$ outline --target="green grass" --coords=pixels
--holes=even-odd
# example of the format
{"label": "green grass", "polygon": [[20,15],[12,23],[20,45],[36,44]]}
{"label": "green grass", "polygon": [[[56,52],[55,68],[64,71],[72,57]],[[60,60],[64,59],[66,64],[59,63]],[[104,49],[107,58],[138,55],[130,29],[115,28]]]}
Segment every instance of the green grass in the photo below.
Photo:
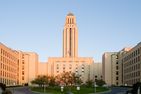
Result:
{"label": "green grass", "polygon": [[[65,92],[61,93],[61,88],[59,87],[50,87],[46,88],[45,92],[46,90],[46,93],[57,94],[64,94],[68,91],[74,92],[72,93],[74,94],[79,94],[77,93],[81,94],[85,94],[92,93],[94,92],[94,88],[90,87],[90,88],[82,86],[81,85],[79,92],[76,90],[76,87],[64,87],[64,91]],[[96,90],[96,92],[101,92],[109,90],[110,89],[108,89],[104,87],[97,87]],[[34,91],[40,92],[44,92],[44,89],[42,88],[37,87],[35,88],[36,87],[32,88],[34,87],[30,88]]]}

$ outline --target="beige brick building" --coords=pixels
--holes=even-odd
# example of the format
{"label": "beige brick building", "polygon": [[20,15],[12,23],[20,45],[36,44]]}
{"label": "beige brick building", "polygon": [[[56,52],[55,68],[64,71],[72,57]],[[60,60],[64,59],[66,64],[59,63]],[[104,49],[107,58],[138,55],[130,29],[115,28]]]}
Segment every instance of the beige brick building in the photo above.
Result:
{"label": "beige brick building", "polygon": [[131,48],[125,48],[118,52],[110,52],[104,53],[102,62],[102,66],[103,68],[102,67],[103,80],[105,80],[105,82],[109,85],[126,85],[131,86],[136,83],[141,81],[141,43],[138,43],[135,47]]}
{"label": "beige brick building", "polygon": [[119,73],[118,69],[119,71],[118,65],[117,58],[118,60],[117,53],[118,52],[107,52],[103,54],[102,61],[102,71],[103,79],[106,83],[106,84],[110,86],[113,85],[119,85],[118,81],[119,79],[118,75],[119,77]]}
{"label": "beige brick building", "polygon": [[93,79],[93,67],[90,66],[93,65],[94,62],[92,58],[90,57],[79,57],[78,54],[78,29],[76,24],[76,20],[75,16],[71,13],[69,13],[66,17],[66,19],[63,32],[63,57],[50,57],[48,60],[48,75],[56,76],[57,75],[64,72],[72,72],[77,74],[80,75],[80,76],[83,81],[84,82],[88,80],[89,79]]}
{"label": "beige brick building", "polygon": [[124,51],[123,55],[121,59],[123,70],[123,77],[122,81],[123,79],[123,84],[126,84],[130,86],[136,83],[136,82],[140,82],[141,80],[141,43],[138,43],[136,46],[131,49]]}
{"label": "beige brick building", "polygon": [[100,62],[96,62],[94,63],[92,64],[94,65],[91,65],[92,68],[91,72],[94,72],[92,73],[93,77],[94,80],[99,79],[103,79],[102,74],[102,63]]}
{"label": "beige brick building", "polygon": [[38,74],[38,55],[36,53],[32,52],[26,52],[18,51],[19,53],[19,84],[22,85],[26,84],[26,83],[30,84],[30,81],[34,80],[37,76]]}
{"label": "beige brick building", "polygon": [[19,78],[18,80],[19,74],[18,70],[19,66],[18,68],[19,63],[18,58],[18,53],[17,51],[7,47],[1,43],[0,44],[0,82],[1,82],[8,85],[14,85],[19,84]]}

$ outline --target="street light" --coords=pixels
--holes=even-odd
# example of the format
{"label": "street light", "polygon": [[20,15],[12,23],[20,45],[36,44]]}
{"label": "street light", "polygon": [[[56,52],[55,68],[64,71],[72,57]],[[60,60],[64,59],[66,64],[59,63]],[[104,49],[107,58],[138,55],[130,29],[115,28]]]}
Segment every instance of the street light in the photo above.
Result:
{"label": "street light", "polygon": [[[14,81],[13,86],[15,86],[16,83]],[[13,94],[14,94],[14,87],[13,88]]]}
{"label": "street light", "polygon": [[137,92],[137,94],[140,94],[141,92],[140,91],[140,87],[139,85]]}
{"label": "street light", "polygon": [[63,90],[64,88],[65,87],[61,86],[61,90],[62,94],[63,94]]}
{"label": "street light", "polygon": [[79,94],[80,86],[77,86],[77,94]]}
{"label": "street light", "polygon": [[96,82],[94,82],[94,93],[96,93]]}
{"label": "street light", "polygon": [[45,81],[44,83],[44,94],[45,92]]}

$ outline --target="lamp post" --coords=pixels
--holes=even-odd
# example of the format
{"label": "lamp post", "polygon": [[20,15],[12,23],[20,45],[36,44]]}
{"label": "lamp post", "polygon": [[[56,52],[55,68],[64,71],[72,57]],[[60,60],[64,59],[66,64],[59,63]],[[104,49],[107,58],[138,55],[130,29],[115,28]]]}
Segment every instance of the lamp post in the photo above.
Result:
{"label": "lamp post", "polygon": [[141,92],[140,91],[140,87],[139,85],[137,92],[137,94],[140,94]]}
{"label": "lamp post", "polygon": [[77,94],[79,94],[80,86],[77,86]]}
{"label": "lamp post", "polygon": [[[15,86],[15,82],[14,81],[13,85],[14,86]],[[13,93],[14,94],[14,88],[13,86]]]}
{"label": "lamp post", "polygon": [[94,93],[96,93],[96,82],[94,82]]}
{"label": "lamp post", "polygon": [[44,94],[45,92],[45,81],[44,83]]}
{"label": "lamp post", "polygon": [[61,93],[63,94],[63,91],[64,87],[62,85],[61,87]]}

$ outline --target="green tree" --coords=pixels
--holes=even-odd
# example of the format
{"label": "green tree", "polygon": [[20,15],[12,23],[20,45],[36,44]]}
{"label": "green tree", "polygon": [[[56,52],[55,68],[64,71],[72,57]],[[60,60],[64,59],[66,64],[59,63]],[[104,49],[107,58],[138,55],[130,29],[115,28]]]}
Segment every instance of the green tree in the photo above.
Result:
{"label": "green tree", "polygon": [[55,79],[56,78],[52,76],[50,77],[49,78],[49,86],[55,86],[56,84]]}
{"label": "green tree", "polygon": [[[80,74],[79,76],[74,73],[69,72],[65,72],[61,74],[58,76],[59,79],[60,77],[60,80],[59,81],[68,86],[68,85],[72,85],[71,86],[76,84],[80,84],[79,85],[83,82],[82,81],[80,78]],[[57,77],[56,77],[56,78],[57,78]]]}
{"label": "green tree", "polygon": [[36,84],[42,87],[43,87],[43,86],[48,84],[48,77],[44,75],[41,75],[39,76],[32,81],[31,82],[32,84]]}
{"label": "green tree", "polygon": [[97,79],[95,80],[97,85],[99,86],[103,86],[105,83],[106,85],[105,81],[104,81],[101,79],[97,80],[99,79]]}
{"label": "green tree", "polygon": [[61,75],[61,79],[59,80],[63,81],[64,84],[68,86],[68,85],[72,85],[74,80],[73,79],[72,73],[68,72],[63,73]]}
{"label": "green tree", "polygon": [[75,74],[73,74],[74,79],[74,83],[77,85],[81,85],[82,81],[80,77],[82,76],[78,74],[73,73]]}
{"label": "green tree", "polygon": [[91,80],[87,80],[86,83],[87,88],[88,87],[92,87],[94,82]]}

